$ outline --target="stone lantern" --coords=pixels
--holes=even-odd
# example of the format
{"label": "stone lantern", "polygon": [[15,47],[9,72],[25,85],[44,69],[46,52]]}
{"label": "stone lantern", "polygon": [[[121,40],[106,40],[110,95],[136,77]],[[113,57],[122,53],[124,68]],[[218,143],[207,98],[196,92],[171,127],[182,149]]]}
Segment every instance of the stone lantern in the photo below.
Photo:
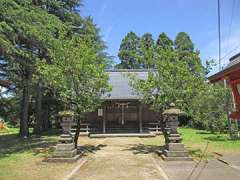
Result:
{"label": "stone lantern", "polygon": [[62,117],[61,123],[61,126],[63,130],[63,132],[60,136],[60,138],[52,157],[48,159],[48,161],[59,162],[73,162],[77,160],[80,156],[81,155],[77,155],[77,149],[75,148],[73,138],[71,132],[71,128],[73,124],[73,115],[72,113],[68,113],[68,111],[67,110],[66,112],[59,115]]}
{"label": "stone lantern", "polygon": [[162,157],[165,160],[171,161],[178,160],[192,160],[192,159],[188,154],[184,147],[184,144],[181,143],[182,139],[180,135],[177,130],[179,124],[178,117],[182,114],[184,114],[185,113],[175,107],[175,104],[171,103],[170,105],[170,109],[165,110],[163,113],[164,118],[164,122],[165,126],[163,131],[165,139],[165,148],[163,152]]}

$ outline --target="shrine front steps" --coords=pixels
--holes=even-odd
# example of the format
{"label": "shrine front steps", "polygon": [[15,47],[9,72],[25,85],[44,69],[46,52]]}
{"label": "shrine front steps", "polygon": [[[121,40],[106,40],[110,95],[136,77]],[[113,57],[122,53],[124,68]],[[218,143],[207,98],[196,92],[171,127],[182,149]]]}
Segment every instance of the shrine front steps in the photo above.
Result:
{"label": "shrine front steps", "polygon": [[109,138],[114,137],[154,137],[157,135],[153,133],[104,133],[102,134],[90,134],[89,137],[92,138],[104,138],[111,137]]}

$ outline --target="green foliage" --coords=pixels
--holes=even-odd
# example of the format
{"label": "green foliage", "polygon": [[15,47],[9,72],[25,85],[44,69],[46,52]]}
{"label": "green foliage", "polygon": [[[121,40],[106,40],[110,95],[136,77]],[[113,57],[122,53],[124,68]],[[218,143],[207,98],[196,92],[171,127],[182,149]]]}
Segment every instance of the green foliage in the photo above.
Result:
{"label": "green foliage", "polygon": [[93,106],[98,105],[97,103],[102,93],[104,93],[107,86],[107,77],[104,72],[105,64],[97,64],[97,56],[95,51],[90,44],[78,37],[75,37],[70,40],[66,40],[61,44],[57,44],[58,50],[54,56],[54,63],[50,64],[46,63],[39,64],[40,69],[38,70],[43,74],[50,86],[54,88],[56,95],[60,98],[62,102],[66,103],[67,108],[74,106],[78,111],[80,113],[92,110]]}
{"label": "green foliage", "polygon": [[[81,0],[44,0],[40,1],[24,0],[0,0],[1,7],[0,24],[0,54],[1,60],[0,65],[4,64],[5,68],[4,73],[7,79],[12,82],[13,91],[12,95],[20,97],[17,103],[20,108],[18,113],[21,112],[21,122],[24,122],[20,128],[24,127],[23,137],[27,135],[27,121],[33,117],[33,122],[35,114],[44,114],[39,112],[43,103],[43,108],[47,107],[52,112],[72,106],[78,109],[78,113],[85,112],[95,107],[99,100],[107,85],[107,78],[103,71],[106,65],[110,65],[110,59],[105,51],[105,46],[99,34],[99,30],[93,22],[91,18],[82,18],[78,11]],[[34,101],[39,103],[32,104]],[[37,97],[43,97],[38,100]]]}
{"label": "green foliage", "polygon": [[118,56],[121,61],[121,65],[117,66],[119,67],[129,69],[133,69],[140,68],[139,62],[140,54],[140,39],[135,33],[131,31],[125,36],[121,43],[119,51]]}
{"label": "green foliage", "polygon": [[165,50],[169,49],[169,50],[173,49],[173,41],[168,37],[166,33],[164,33],[164,32],[160,34],[157,40],[156,44],[156,48],[159,50],[160,49],[161,51],[161,49]]}
{"label": "green foliage", "polygon": [[147,80],[143,80],[137,79],[133,82],[133,85],[142,96],[145,103],[150,104],[155,111],[161,111],[167,108],[170,103],[175,103],[178,107],[187,112],[189,112],[189,107],[191,99],[192,99],[197,91],[197,89],[203,81],[202,77],[198,77],[193,75],[189,70],[187,63],[183,61],[179,61],[177,52],[171,50],[167,50],[158,56],[158,58],[156,61],[156,69],[149,73]]}
{"label": "green foliage", "polygon": [[192,109],[191,115],[193,118],[193,126],[196,127],[208,130],[212,132],[220,131],[221,132],[225,131],[227,127],[227,119],[226,106],[230,107],[230,102],[227,104],[226,100],[231,99],[231,93],[230,89],[228,89],[224,88],[222,84],[214,84],[216,85],[209,84],[205,84],[205,87],[197,93],[195,97],[192,99],[191,106],[191,111]]}
{"label": "green foliage", "polygon": [[[222,86],[216,85],[208,85],[205,75],[207,70],[200,63],[199,51],[195,50],[190,38],[186,33],[179,33],[175,41],[175,48],[173,50],[171,41],[165,34],[161,34],[157,42],[156,55],[154,58],[154,70],[149,70],[148,78],[145,80],[132,77],[133,81],[131,83],[132,85],[142,97],[143,102],[150,105],[155,111],[160,112],[168,108],[169,104],[173,102],[177,105],[177,107],[186,112],[192,119],[194,127],[202,128],[213,131],[222,131],[226,128],[227,114],[225,113],[226,101],[226,91]],[[167,44],[160,44],[164,42]]]}
{"label": "green foliage", "polygon": [[0,100],[0,116],[7,122],[12,125],[17,125],[19,120],[19,114],[18,114],[20,107],[18,103],[19,100],[17,99],[20,97],[15,96],[13,97],[1,97]]}
{"label": "green foliage", "polygon": [[153,68],[154,66],[154,61],[155,47],[154,40],[151,34],[149,33],[145,33],[141,38],[141,42],[140,40],[141,46],[141,58],[139,64],[140,62],[140,67],[145,68]]}
{"label": "green foliage", "polygon": [[180,32],[180,34],[179,32],[174,42],[175,49],[179,51],[190,51],[190,52],[194,51],[194,45],[191,40],[188,34],[184,32]]}
{"label": "green foliage", "polygon": [[72,111],[61,111],[57,114],[59,114],[59,116],[64,117],[73,117],[74,116],[74,112]]}

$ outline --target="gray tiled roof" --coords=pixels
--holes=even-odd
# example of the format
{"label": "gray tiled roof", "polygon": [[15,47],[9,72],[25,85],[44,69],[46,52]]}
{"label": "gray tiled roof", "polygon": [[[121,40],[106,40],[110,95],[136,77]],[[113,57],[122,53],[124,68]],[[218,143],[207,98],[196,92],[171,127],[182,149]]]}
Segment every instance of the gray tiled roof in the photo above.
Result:
{"label": "gray tiled roof", "polygon": [[107,72],[109,76],[109,82],[112,88],[112,90],[113,91],[109,92],[103,96],[103,99],[108,100],[134,100],[139,99],[139,97],[136,92],[130,85],[130,80],[128,76],[129,74],[132,75],[136,75],[136,77],[142,79],[146,79],[148,74],[148,71],[146,70],[108,70]]}

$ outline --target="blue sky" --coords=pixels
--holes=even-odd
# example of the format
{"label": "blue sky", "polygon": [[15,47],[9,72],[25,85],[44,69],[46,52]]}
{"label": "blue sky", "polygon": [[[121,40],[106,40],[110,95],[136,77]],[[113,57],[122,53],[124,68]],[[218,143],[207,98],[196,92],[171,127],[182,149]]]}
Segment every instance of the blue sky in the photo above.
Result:
{"label": "blue sky", "polygon": [[[117,57],[119,46],[123,37],[130,31],[134,31],[140,36],[147,32],[152,33],[155,40],[161,32],[167,33],[170,38],[174,39],[178,32],[184,31],[188,33],[195,45],[195,47],[201,51],[201,57],[204,64],[206,59],[218,58],[218,45],[217,22],[217,0],[145,0],[86,0],[82,2],[84,5],[81,9],[81,14],[84,16],[89,16],[93,17],[94,21],[101,30],[101,34],[108,47],[107,52],[111,55],[116,57],[115,61],[119,61]],[[240,0],[221,0],[221,25],[222,49],[223,65],[226,65],[230,56],[240,52]],[[228,55],[224,57],[227,53]]]}

